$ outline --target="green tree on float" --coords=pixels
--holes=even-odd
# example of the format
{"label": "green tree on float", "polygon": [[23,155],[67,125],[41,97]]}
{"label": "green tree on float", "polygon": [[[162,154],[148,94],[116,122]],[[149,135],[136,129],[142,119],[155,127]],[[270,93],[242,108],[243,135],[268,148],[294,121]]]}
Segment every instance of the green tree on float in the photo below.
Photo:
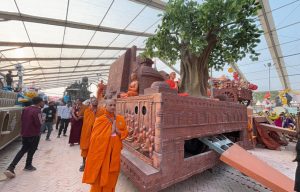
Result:
{"label": "green tree on float", "polygon": [[259,39],[261,32],[256,25],[257,17],[257,11],[262,7],[254,0],[207,0],[200,4],[192,0],[170,0],[163,15],[161,25],[159,25],[155,35],[147,39],[146,45],[146,49],[143,55],[147,57],[157,57],[166,61],[173,66],[178,59],[181,63],[181,69],[180,73],[182,81],[180,89],[182,92],[186,92],[193,96],[206,96],[209,74],[209,68],[213,67],[214,69],[218,70],[222,69],[225,64],[235,62],[243,58],[249,53],[252,60],[257,60],[258,53],[256,53],[254,49],[260,41]]}

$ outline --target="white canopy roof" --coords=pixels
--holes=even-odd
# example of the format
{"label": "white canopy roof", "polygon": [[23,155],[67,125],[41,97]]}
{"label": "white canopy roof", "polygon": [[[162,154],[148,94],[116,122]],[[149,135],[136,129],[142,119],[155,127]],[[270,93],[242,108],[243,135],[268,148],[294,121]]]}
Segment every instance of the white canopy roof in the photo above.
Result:
{"label": "white canopy roof", "polygon": [[[0,72],[5,73],[9,69],[14,69],[15,64],[22,63],[25,69],[24,83],[28,85],[36,84],[45,90],[52,88],[65,87],[76,80],[80,80],[82,76],[88,76],[91,82],[96,82],[100,79],[107,79],[109,65],[128,48],[135,45],[142,51],[145,46],[145,40],[154,33],[161,18],[157,15],[163,12],[163,8],[166,1],[152,0],[137,0],[131,1],[125,0],[1,0],[0,9]],[[258,85],[260,91],[269,90],[269,70],[267,63],[271,62],[270,72],[271,90],[282,90],[285,86],[280,78],[288,79],[289,87],[295,90],[300,90],[300,40],[299,36],[300,30],[300,0],[269,0],[269,6],[270,10],[265,12],[265,19],[269,20],[273,16],[274,23],[270,22],[271,32],[277,35],[278,39],[272,48],[266,40],[265,35],[261,35],[261,44],[256,48],[261,54],[258,61],[253,62],[246,58],[235,64],[248,81]],[[275,47],[281,49],[281,59],[284,65],[279,66],[271,49]],[[230,75],[226,70],[230,67],[226,65],[223,71],[213,72],[213,76]],[[157,68],[171,71],[165,64],[157,59]],[[286,74],[280,72],[280,68],[286,70]],[[179,70],[179,63],[174,67]],[[264,28],[259,21],[258,25]],[[265,5],[266,10],[268,10],[268,5]]]}

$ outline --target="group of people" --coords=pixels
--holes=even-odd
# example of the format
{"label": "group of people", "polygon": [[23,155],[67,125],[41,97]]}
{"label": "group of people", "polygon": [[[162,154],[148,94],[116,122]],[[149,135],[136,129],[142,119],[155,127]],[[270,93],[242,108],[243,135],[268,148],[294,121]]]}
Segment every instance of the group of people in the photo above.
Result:
{"label": "group of people", "polygon": [[[53,126],[59,128],[57,137],[60,138],[62,132],[66,137],[67,128],[70,121],[71,125],[69,143],[71,147],[76,143],[80,144],[81,154],[83,162],[79,170],[84,172],[82,182],[87,183],[91,185],[91,192],[114,191],[117,180],[120,170],[120,160],[122,145],[122,140],[126,138],[128,134],[124,117],[116,114],[116,102],[114,99],[100,100],[103,102],[98,106],[98,98],[91,98],[89,106],[83,105],[83,100],[77,99],[75,104],[71,109],[70,104],[64,103],[56,108],[53,102],[49,102],[48,106],[44,106],[44,101],[39,97],[32,98],[32,105],[24,108],[21,116],[22,126],[21,130],[22,142],[22,147],[4,173],[9,178],[15,177],[15,167],[24,155],[28,153],[24,170],[29,171],[34,171],[37,169],[32,165],[33,156],[37,149],[40,139],[41,133],[47,130],[46,141],[50,141],[50,138]],[[60,124],[53,125],[56,114]]]}
{"label": "group of people", "polygon": [[[83,116],[80,112],[80,108],[84,108],[82,103],[84,99],[77,99],[73,107],[71,106],[71,102],[66,103],[62,102],[56,106],[54,101],[50,101],[49,103],[45,102],[44,106],[41,111],[42,115],[42,120],[41,133],[47,133],[46,137],[46,141],[51,141],[50,138],[53,129],[54,123],[55,127],[58,132],[57,138],[61,138],[60,137],[63,132],[63,136],[67,136],[67,131],[70,121],[71,123],[71,129],[70,133],[69,142],[70,146],[74,146],[74,143],[79,143],[81,127],[82,127],[82,120]],[[56,120],[56,125],[55,122]]]}
{"label": "group of people", "polygon": [[[22,126],[21,134],[22,138],[22,147],[4,173],[9,178],[15,177],[14,169],[23,156],[27,153],[26,164],[24,170],[33,171],[37,169],[32,164],[33,155],[37,149],[40,139],[40,135],[47,132],[46,141],[51,141],[50,138],[56,118],[57,121],[55,127],[58,132],[57,138],[60,138],[61,135],[66,136],[68,126],[71,121],[71,128],[69,138],[70,147],[77,143],[80,144],[81,154],[83,162],[79,169],[80,171],[84,171],[82,182],[91,184],[91,192],[114,191],[117,180],[120,170],[120,160],[122,145],[122,140],[126,138],[128,134],[124,117],[116,114],[116,101],[112,99],[103,100],[103,85],[97,94],[98,98],[90,98],[89,106],[83,105],[83,99],[77,99],[75,105],[71,108],[70,103],[66,103],[56,106],[52,100],[47,106],[39,96],[32,99],[32,105],[24,108],[21,116]],[[128,92],[124,94],[125,97],[138,95],[138,85],[137,76],[134,72],[131,76],[131,83]],[[178,90],[178,86],[174,86],[173,83],[176,76],[175,73],[171,73],[170,78],[167,82],[170,86],[170,88]],[[98,104],[98,100],[105,103]]]}
{"label": "group of people", "polygon": [[295,116],[291,114],[287,113],[283,113],[283,112],[278,115],[277,116],[276,112],[271,112],[271,114],[269,116],[270,119],[273,120],[275,125],[279,127],[292,129],[293,131],[296,127],[296,123]]}

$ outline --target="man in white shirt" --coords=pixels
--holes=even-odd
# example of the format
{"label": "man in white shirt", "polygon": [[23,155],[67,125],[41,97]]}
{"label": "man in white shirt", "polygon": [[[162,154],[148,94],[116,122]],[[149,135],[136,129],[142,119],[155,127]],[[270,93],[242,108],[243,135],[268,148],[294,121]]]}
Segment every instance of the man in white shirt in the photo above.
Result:
{"label": "man in white shirt", "polygon": [[66,134],[67,130],[71,117],[71,111],[72,109],[70,103],[67,104],[67,106],[64,102],[62,106],[60,106],[60,118],[61,116],[60,125],[59,132],[57,137],[60,138],[60,136],[63,130],[63,136],[67,136]]}
{"label": "man in white shirt", "polygon": [[58,127],[60,123],[61,119],[61,111],[62,103],[60,103],[57,107],[57,111],[56,126],[56,130],[58,130]]}

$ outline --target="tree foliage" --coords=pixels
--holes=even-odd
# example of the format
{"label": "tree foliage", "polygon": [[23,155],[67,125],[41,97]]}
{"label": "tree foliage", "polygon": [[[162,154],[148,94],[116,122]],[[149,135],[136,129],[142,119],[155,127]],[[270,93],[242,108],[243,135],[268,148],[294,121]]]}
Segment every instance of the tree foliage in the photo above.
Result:
{"label": "tree foliage", "polygon": [[[253,60],[257,59],[258,54],[254,49],[260,41],[259,39],[261,32],[258,28],[256,23],[257,19],[257,12],[261,5],[254,0],[207,0],[200,4],[192,0],[170,0],[167,5],[163,16],[161,25],[159,25],[155,35],[149,38],[146,43],[146,49],[143,55],[149,57],[158,57],[168,62],[171,66],[178,60],[182,60],[184,51],[189,51],[190,54],[200,57],[203,53],[213,38],[216,42],[210,52],[207,63],[208,67],[213,67],[217,70],[221,69],[227,63],[236,62],[246,56],[246,54],[250,54]],[[202,63],[194,63],[200,65]]]}

